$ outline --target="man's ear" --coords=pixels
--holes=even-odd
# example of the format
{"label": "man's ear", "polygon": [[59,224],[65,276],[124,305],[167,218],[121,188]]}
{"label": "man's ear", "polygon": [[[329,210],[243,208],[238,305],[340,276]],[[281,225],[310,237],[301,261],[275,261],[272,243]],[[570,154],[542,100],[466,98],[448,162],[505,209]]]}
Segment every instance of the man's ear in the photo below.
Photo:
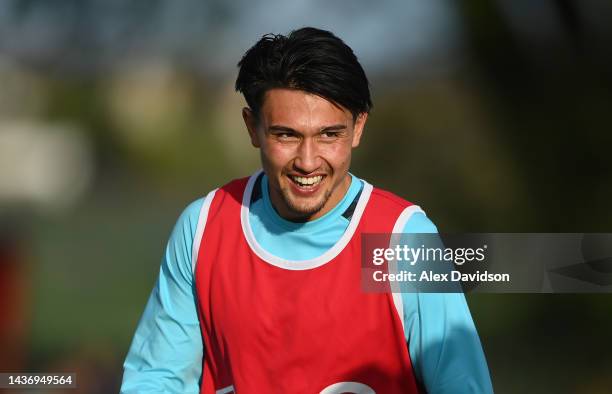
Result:
{"label": "man's ear", "polygon": [[259,138],[257,133],[257,129],[258,123],[255,115],[251,109],[244,107],[242,110],[242,114],[244,122],[251,140],[252,145],[257,148],[261,147],[260,146]]}
{"label": "man's ear", "polygon": [[368,112],[359,113],[355,121],[354,128],[353,138],[352,143],[352,147],[355,148],[359,146],[360,140],[365,127],[366,122],[368,117]]}

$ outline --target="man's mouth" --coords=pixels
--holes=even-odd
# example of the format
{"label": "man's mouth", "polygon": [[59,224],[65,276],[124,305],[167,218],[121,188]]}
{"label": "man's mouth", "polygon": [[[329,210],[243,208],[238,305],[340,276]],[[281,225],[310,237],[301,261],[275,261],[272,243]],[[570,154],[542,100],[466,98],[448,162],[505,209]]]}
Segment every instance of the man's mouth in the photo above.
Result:
{"label": "man's mouth", "polygon": [[322,180],[324,179],[324,175],[310,176],[301,176],[287,175],[295,184],[301,188],[307,188],[305,189],[314,188],[319,185]]}

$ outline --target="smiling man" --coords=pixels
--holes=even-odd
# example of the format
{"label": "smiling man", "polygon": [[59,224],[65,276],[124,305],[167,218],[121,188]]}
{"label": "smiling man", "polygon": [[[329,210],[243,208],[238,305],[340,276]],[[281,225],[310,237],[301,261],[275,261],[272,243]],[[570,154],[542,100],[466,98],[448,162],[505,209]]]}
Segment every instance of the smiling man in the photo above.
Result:
{"label": "smiling man", "polygon": [[265,92],[262,106],[257,114],[248,108],[243,109],[243,115],[253,145],[260,149],[263,168],[268,178],[271,202],[275,209],[281,217],[295,221],[312,221],[322,216],[340,202],[346,193],[351,183],[349,169],[352,149],[358,146],[367,117],[367,112],[360,112],[353,117],[350,111],[327,99],[303,90],[283,88],[273,88]]}
{"label": "smiling man", "polygon": [[171,392],[190,393],[380,393],[492,393],[488,370],[476,330],[462,294],[368,293],[361,289],[361,235],[367,233],[430,233],[438,231],[420,208],[388,192],[376,188],[349,172],[352,150],[358,146],[372,105],[366,75],[351,49],[331,32],[305,27],[286,35],[266,35],[249,50],[240,61],[236,89],[244,94],[248,107],[241,112],[252,144],[260,150],[263,171],[229,183],[190,204],[181,215],[168,242],[158,280],[139,323],[124,365],[123,393]]}

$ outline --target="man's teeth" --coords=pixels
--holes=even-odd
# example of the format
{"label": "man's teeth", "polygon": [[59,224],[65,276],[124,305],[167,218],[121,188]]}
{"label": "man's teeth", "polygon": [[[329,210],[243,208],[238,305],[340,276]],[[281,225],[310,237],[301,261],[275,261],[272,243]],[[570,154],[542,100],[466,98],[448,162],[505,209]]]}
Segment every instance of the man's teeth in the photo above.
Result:
{"label": "man's teeth", "polygon": [[297,183],[301,186],[309,186],[317,184],[322,180],[323,176],[306,177],[292,176],[291,178]]}

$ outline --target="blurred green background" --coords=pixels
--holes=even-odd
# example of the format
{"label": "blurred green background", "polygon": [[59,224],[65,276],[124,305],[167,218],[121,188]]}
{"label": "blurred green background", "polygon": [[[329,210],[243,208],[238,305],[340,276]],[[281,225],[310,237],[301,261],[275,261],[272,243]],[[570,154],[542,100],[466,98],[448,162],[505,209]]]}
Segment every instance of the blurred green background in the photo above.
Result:
{"label": "blurred green background", "polygon": [[[258,168],[258,152],[250,147],[240,114],[244,99],[232,90],[240,56],[266,32],[283,33],[308,25],[332,30],[354,49],[370,78],[375,106],[353,164],[353,173],[421,205],[442,232],[612,232],[612,157],[612,3],[601,1],[542,0],[537,2],[504,0],[472,2],[402,0],[373,2],[359,0],[335,2],[226,1],[8,0],[0,2],[0,371],[77,371],[81,393],[105,393],[118,391],[123,361],[136,325],[155,281],[165,243],[177,216],[188,203],[230,179],[247,175]],[[604,393],[612,391],[611,295],[480,294],[467,296],[487,356],[496,393]]]}

